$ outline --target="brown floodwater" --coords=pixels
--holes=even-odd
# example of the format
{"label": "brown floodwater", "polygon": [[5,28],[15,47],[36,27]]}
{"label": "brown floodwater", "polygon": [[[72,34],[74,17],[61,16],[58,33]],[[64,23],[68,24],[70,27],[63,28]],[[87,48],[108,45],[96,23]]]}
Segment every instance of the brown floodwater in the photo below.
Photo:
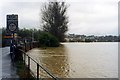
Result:
{"label": "brown floodwater", "polygon": [[[51,73],[55,76],[61,78],[118,78],[118,43],[107,42],[105,43],[101,42],[97,43],[98,42],[94,43],[61,43],[61,46],[59,47],[53,47],[39,48],[35,48],[31,50],[28,52],[26,53],[28,54]],[[36,73],[36,65],[31,60],[31,67],[33,72]],[[40,77],[49,77],[41,69],[40,71]]]}

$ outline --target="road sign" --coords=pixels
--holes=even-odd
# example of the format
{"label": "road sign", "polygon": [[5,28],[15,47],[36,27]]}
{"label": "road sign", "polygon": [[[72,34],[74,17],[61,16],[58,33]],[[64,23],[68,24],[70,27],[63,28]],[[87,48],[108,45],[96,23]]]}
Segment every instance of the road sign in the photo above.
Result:
{"label": "road sign", "polygon": [[7,15],[7,30],[8,30],[13,33],[17,32],[18,28],[18,15],[11,14],[13,15]]}

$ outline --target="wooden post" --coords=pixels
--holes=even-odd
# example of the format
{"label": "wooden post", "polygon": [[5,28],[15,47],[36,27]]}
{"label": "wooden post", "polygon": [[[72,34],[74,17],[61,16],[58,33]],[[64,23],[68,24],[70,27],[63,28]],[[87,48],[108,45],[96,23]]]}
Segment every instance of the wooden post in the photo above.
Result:
{"label": "wooden post", "polygon": [[28,55],[28,70],[30,70],[30,57]]}
{"label": "wooden post", "polygon": [[37,42],[38,46],[39,49],[39,42]]}
{"label": "wooden post", "polygon": [[31,45],[31,41],[29,44],[30,46],[30,51],[32,49]]}
{"label": "wooden post", "polygon": [[24,53],[24,66],[26,61],[26,56],[24,52],[23,55]]}
{"label": "wooden post", "polygon": [[39,80],[39,64],[37,62],[37,80]]}
{"label": "wooden post", "polygon": [[25,53],[27,51],[26,48],[26,41],[25,44]]}

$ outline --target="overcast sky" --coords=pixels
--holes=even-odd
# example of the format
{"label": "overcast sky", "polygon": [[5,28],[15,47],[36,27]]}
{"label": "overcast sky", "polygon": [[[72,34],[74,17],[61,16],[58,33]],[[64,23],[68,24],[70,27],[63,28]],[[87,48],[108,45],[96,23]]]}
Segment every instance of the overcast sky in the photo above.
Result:
{"label": "overcast sky", "polygon": [[[69,17],[69,31],[66,33],[73,33],[83,35],[81,34],[92,35],[118,35],[118,1],[120,0],[66,0],[67,4],[69,5],[67,13]],[[18,14],[19,20],[19,28],[35,28],[39,29],[41,27],[40,24],[40,9],[42,8],[43,2],[39,2],[39,0],[32,0],[28,2],[29,1],[23,0],[19,1],[11,0],[11,2],[6,1],[8,0],[2,0],[0,6],[0,27],[6,27],[6,15],[9,14]]]}

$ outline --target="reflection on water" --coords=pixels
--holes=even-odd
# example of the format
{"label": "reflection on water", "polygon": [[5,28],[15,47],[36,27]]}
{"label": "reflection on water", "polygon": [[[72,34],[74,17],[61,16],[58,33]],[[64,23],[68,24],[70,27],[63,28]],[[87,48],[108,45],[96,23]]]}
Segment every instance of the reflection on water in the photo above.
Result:
{"label": "reflection on water", "polygon": [[[117,78],[118,76],[118,43],[61,43],[63,44],[59,47],[55,48],[37,48],[33,49],[27,53],[29,54],[29,55],[51,72],[51,73],[60,78],[69,78],[67,77],[74,78]],[[42,71],[41,74],[42,75],[43,75]]]}

